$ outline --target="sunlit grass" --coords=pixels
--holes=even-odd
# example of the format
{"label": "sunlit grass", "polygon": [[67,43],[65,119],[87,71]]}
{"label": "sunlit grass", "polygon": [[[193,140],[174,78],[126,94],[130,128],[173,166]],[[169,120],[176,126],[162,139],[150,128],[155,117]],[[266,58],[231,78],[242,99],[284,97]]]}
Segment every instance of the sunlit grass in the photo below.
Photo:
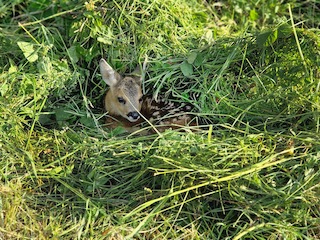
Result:
{"label": "sunlit grass", "polygon": [[[308,5],[292,0],[290,6],[277,1],[260,1],[259,6],[246,1],[166,1],[133,1],[91,1],[74,4],[66,0],[58,3],[31,1],[6,3],[0,10],[1,23],[0,90],[0,238],[7,239],[258,239],[319,239],[319,145],[319,32],[313,29],[319,26],[318,7],[315,1],[309,1]],[[138,131],[126,135],[121,129],[109,130],[104,126],[102,98],[106,89],[96,66],[102,55],[121,73],[128,72],[144,61],[147,54],[148,64],[143,90],[155,97],[163,95],[175,101],[188,102],[195,106],[194,114],[199,117],[202,127],[180,131],[168,130],[160,134],[143,135]]]}

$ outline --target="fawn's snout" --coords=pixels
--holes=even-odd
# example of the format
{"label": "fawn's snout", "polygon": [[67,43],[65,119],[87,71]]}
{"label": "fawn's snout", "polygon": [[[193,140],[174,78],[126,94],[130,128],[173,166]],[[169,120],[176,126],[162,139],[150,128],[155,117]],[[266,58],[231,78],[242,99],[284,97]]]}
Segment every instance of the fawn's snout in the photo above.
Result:
{"label": "fawn's snout", "polygon": [[132,122],[136,121],[140,118],[140,114],[136,111],[132,111],[134,112],[129,112],[127,115],[129,120]]}

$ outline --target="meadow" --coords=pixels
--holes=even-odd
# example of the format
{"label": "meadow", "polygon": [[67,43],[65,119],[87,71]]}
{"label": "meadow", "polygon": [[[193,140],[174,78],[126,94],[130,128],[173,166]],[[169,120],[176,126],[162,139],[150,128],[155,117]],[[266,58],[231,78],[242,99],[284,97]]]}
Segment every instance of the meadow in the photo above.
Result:
{"label": "meadow", "polygon": [[[264,0],[256,1],[234,0],[105,0],[74,1],[70,0],[15,0],[0,2],[0,239],[248,239],[320,239],[320,88],[320,3],[316,0]],[[111,130],[106,127],[102,101],[107,87],[101,78],[97,64],[102,56],[119,72],[128,73],[148,59],[143,86],[145,93],[195,105],[193,113],[202,123],[200,130],[186,129],[182,131],[168,129],[164,132],[142,135],[137,132],[129,134],[118,128]]]}

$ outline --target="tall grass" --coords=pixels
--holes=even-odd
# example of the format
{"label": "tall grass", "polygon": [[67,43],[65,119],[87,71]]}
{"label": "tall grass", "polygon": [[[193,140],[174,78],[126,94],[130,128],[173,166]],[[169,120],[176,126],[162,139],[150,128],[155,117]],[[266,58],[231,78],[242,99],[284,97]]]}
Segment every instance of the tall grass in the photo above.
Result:
{"label": "tall grass", "polygon": [[[0,4],[0,51],[0,158],[0,238],[7,239],[255,239],[318,239],[320,221],[319,202],[319,65],[319,7],[316,1],[289,1],[287,5],[280,1],[191,1],[87,1],[76,2],[16,1]],[[143,88],[145,92],[157,97],[163,95],[175,101],[190,102],[195,106],[194,113],[203,125],[197,130],[174,131],[169,129],[161,134],[142,136],[137,132],[127,135],[119,128],[111,131],[105,127],[102,100],[106,87],[102,81],[97,68],[98,60],[103,56],[121,73],[129,72],[144,61],[146,54],[149,60]]]}

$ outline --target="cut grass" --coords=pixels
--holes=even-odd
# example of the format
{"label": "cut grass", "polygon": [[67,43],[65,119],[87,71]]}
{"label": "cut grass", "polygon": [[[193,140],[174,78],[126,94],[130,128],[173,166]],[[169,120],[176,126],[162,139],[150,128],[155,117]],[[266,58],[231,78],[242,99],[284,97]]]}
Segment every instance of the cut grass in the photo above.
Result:
{"label": "cut grass", "polygon": [[[308,0],[308,6],[298,1],[290,1],[290,7],[278,1],[261,1],[257,4],[245,1],[202,2],[198,1],[131,1],[91,1],[74,4],[68,1],[54,3],[43,1],[12,2],[4,5],[0,11],[2,33],[0,33],[1,44],[0,107],[0,239],[193,239],[316,239],[320,238],[319,185],[319,61],[319,31],[312,29],[319,25],[317,2]],[[143,88],[156,97],[161,94],[178,101],[193,103],[204,126],[196,131],[180,132],[169,130],[159,135],[140,136],[137,132],[127,136],[119,129],[110,131],[104,127],[101,100],[106,87],[97,72],[97,63],[102,55],[120,72],[128,72],[145,59],[145,54],[150,58]]]}
{"label": "cut grass", "polygon": [[[6,196],[12,195],[21,200],[15,202],[21,207],[22,198],[29,217],[31,209],[41,210],[42,220],[46,222],[51,218],[50,223],[66,230],[55,232],[57,238],[66,237],[69,233],[78,234],[81,230],[81,236],[97,237],[102,232],[108,232],[107,236],[114,234],[129,235],[135,232],[142,238],[155,236],[163,231],[157,233],[156,229],[164,227],[167,239],[194,233],[200,237],[213,238],[218,235],[229,236],[229,231],[236,235],[256,225],[261,227],[261,221],[266,231],[249,233],[265,236],[276,234],[298,234],[314,229],[318,223],[319,213],[313,207],[317,202],[317,195],[319,190],[317,165],[318,153],[314,145],[319,146],[319,140],[313,136],[303,135],[295,137],[269,133],[263,134],[240,134],[236,131],[219,129],[213,132],[211,139],[200,135],[168,132],[160,139],[154,140],[152,144],[138,139],[100,141],[84,134],[81,139],[75,140],[72,131],[68,130],[68,137],[63,130],[52,132],[59,141],[52,143],[48,133],[39,137],[38,141],[32,143],[33,148],[28,151],[36,152],[45,149],[40,155],[41,162],[36,160],[37,178],[27,159],[22,155],[20,164],[15,160],[18,169],[25,169],[18,179],[25,184],[23,190],[24,194],[20,196],[19,184],[14,185],[17,193],[11,191]],[[4,228],[9,232],[19,228],[19,214],[14,213]],[[9,205],[14,209],[11,198],[4,197],[3,206]],[[17,173],[7,171],[7,175],[17,179]],[[23,235],[28,237],[28,228],[23,228]],[[57,159],[54,154],[59,153],[64,154]],[[38,234],[34,226],[31,234]],[[284,223],[295,225],[285,227]],[[293,140],[296,147],[291,147]],[[193,228],[200,230],[195,233]],[[115,226],[110,228],[110,222]],[[58,223],[53,222],[57,218]]]}

